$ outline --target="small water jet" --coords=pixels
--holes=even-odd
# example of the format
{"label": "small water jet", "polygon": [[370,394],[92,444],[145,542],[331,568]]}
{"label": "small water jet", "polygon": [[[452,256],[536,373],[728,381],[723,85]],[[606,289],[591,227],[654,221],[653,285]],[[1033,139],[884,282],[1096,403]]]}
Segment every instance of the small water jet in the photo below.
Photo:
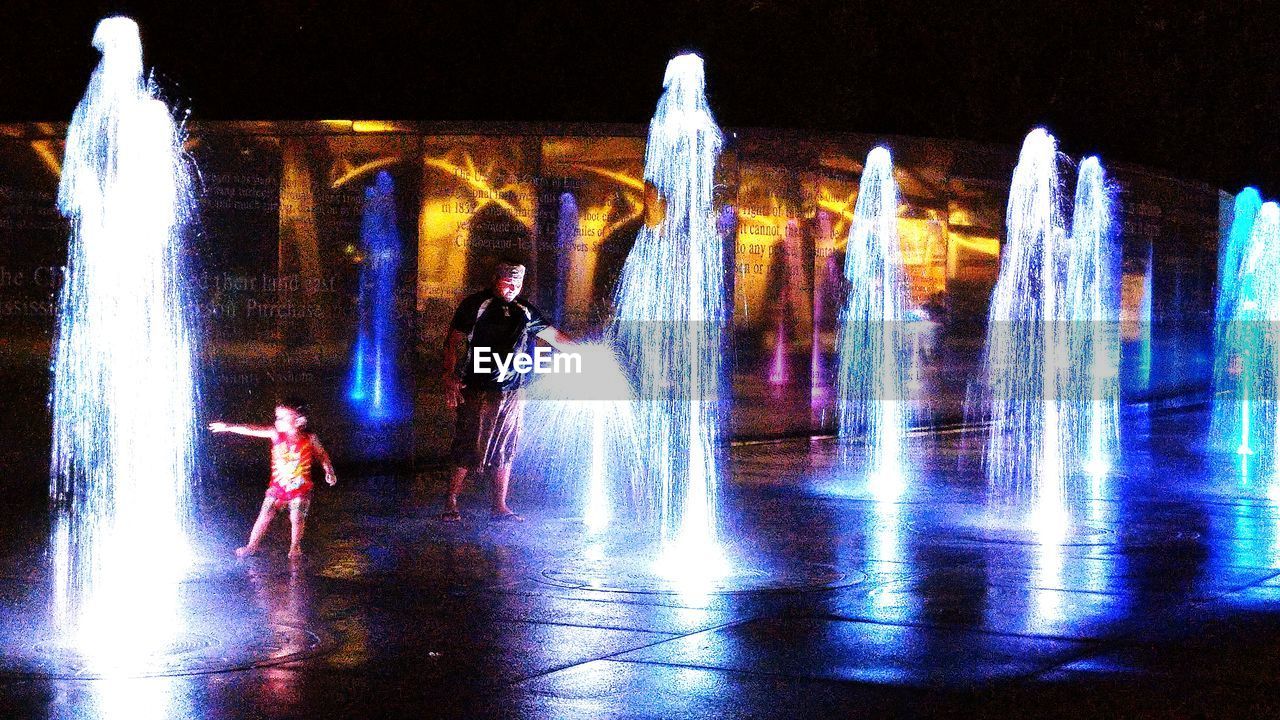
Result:
{"label": "small water jet", "polygon": [[141,43],[135,22],[114,16],[99,23],[92,42],[102,55],[69,126],[57,208],[71,223],[66,278],[60,292],[51,399],[53,434],[50,492],[54,516],[54,603],[61,636],[92,662],[121,668],[164,645],[180,623],[176,586],[189,564],[188,537],[197,406],[193,332],[182,284],[184,227],[190,213],[189,170],[182,148],[183,134],[152,84],[144,80]]}
{"label": "small water jet", "polygon": [[[521,454],[521,462],[533,473],[542,476],[544,490],[558,499],[578,505],[588,531],[595,536],[608,529],[618,514],[637,514],[642,496],[636,484],[640,476],[636,469],[643,462],[634,409],[635,395],[612,347],[600,342],[575,343],[571,351],[581,356],[581,372],[540,374],[526,389],[525,425],[529,430],[527,443]],[[555,458],[553,467],[544,467],[548,458]]]}

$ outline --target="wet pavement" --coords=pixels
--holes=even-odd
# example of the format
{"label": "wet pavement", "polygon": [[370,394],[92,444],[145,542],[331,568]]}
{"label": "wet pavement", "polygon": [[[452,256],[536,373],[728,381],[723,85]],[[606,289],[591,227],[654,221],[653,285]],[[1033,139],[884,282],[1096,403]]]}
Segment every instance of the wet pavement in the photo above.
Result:
{"label": "wet pavement", "polygon": [[8,611],[0,623],[0,717],[208,718],[415,717],[691,718],[696,717],[1261,717],[1280,710],[1280,516],[1256,470],[1242,475],[1237,458],[1206,449],[1203,410],[1126,416],[1124,458],[1105,480],[1075,479],[1072,529],[1057,542],[1044,543],[988,508],[979,464],[980,435],[956,431],[912,437],[907,491],[894,502],[870,497],[857,467],[840,464],[830,442],[803,440],[735,446],[724,501],[725,536],[736,571],[724,578],[661,579],[651,575],[640,532],[623,525],[605,538],[590,537],[572,511],[516,488],[524,524],[489,524],[477,495],[458,526],[434,519],[444,477],[433,471],[410,477],[345,478],[338,488],[317,490],[304,561],[287,561],[285,526],[278,522],[261,557],[237,562],[230,553],[252,521],[260,487],[254,479],[209,508],[198,570],[182,589],[192,624],[144,677],[102,677],[49,659],[49,645],[32,626],[41,573],[34,520],[0,532],[0,597]]}

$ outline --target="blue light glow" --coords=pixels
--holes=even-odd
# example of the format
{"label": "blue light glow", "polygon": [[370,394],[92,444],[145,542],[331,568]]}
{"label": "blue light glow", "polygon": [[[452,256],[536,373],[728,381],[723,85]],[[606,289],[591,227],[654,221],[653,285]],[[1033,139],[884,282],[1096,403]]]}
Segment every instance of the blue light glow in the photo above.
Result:
{"label": "blue light glow", "polygon": [[399,336],[396,315],[396,281],[400,266],[401,244],[396,218],[394,183],[389,173],[380,170],[366,192],[361,234],[363,260],[361,266],[357,304],[358,318],[357,336],[353,351],[348,397],[368,420],[381,421],[399,418],[405,409],[397,363]]}

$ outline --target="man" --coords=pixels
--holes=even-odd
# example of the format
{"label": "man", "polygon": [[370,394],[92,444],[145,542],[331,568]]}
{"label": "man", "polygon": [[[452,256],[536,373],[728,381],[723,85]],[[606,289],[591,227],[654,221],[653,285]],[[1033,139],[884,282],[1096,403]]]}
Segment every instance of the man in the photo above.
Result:
{"label": "man", "polygon": [[571,343],[569,338],[547,323],[535,307],[520,297],[526,267],[504,261],[496,266],[491,287],[464,298],[455,312],[447,339],[443,364],[446,403],[457,410],[455,435],[450,453],[453,470],[442,520],[459,522],[458,498],[470,469],[491,473],[491,520],[522,521],[507,505],[507,493],[521,425],[524,374],[514,371],[513,355],[526,352],[531,338],[536,338],[561,351]]}

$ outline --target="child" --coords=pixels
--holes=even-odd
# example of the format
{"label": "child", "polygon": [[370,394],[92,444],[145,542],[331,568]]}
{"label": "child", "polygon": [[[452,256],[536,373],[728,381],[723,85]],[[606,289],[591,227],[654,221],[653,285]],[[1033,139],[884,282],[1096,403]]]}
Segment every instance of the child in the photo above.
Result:
{"label": "child", "polygon": [[235,550],[238,558],[256,554],[261,539],[279,509],[287,506],[290,512],[291,534],[290,558],[299,558],[302,554],[301,546],[312,488],[311,473],[312,459],[321,461],[329,486],[335,485],[337,480],[330,458],[316,435],[303,430],[307,421],[302,403],[285,401],[276,405],[274,427],[230,424],[222,422],[210,422],[209,429],[214,432],[229,432],[248,436],[266,438],[272,440],[272,460],[271,477],[261,509],[246,545]]}

